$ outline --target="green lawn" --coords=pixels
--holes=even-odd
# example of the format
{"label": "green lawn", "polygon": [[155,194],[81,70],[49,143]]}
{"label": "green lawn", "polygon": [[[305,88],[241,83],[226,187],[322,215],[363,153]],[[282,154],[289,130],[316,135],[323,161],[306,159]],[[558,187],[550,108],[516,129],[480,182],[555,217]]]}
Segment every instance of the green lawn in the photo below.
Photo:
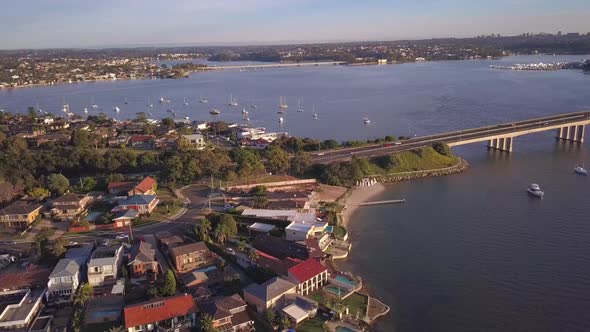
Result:
{"label": "green lawn", "polygon": [[368,304],[368,297],[357,293],[355,293],[346,298],[342,303],[344,305],[349,307],[349,313],[354,317],[358,311],[360,317],[365,316],[367,310]]}
{"label": "green lawn", "polygon": [[431,147],[425,147],[425,148],[409,151],[405,151],[392,155],[395,160],[395,166],[387,173],[411,172],[409,171],[428,170],[449,167],[457,164],[458,160],[457,156],[445,156],[437,152]]}
{"label": "green lawn", "polygon": [[338,226],[334,226],[334,235],[337,239],[342,240],[346,234],[347,233],[345,228],[343,226],[337,225]]}
{"label": "green lawn", "polygon": [[323,332],[324,330],[324,323],[326,320],[320,315],[318,315],[313,318],[308,319],[304,321],[301,325],[299,325],[296,329],[297,332]]}

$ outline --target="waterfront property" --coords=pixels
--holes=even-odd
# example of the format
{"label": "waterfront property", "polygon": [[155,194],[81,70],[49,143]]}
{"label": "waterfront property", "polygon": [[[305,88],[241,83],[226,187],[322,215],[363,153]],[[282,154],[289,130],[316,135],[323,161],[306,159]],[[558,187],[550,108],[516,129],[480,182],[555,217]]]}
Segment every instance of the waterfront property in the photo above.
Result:
{"label": "waterfront property", "polygon": [[19,200],[0,210],[0,225],[5,228],[12,228],[22,230],[28,228],[39,215],[43,205],[35,201]]}
{"label": "waterfront property", "polygon": [[297,285],[297,293],[303,295],[307,295],[319,289],[327,283],[328,277],[327,269],[318,260],[311,258],[296,265],[288,270],[288,279]]}
{"label": "waterfront property", "polygon": [[235,332],[240,331],[254,331],[254,322],[247,311],[247,303],[237,294],[212,301],[206,302],[200,305],[201,313],[205,313],[211,316],[213,320],[213,328],[219,331],[230,331]]}
{"label": "waterfront property", "polygon": [[125,328],[129,332],[152,331],[171,331],[178,330],[182,328],[189,329],[195,326],[196,322],[196,314],[198,311],[197,307],[191,295],[184,294],[175,296],[163,298],[158,298],[133,305],[125,306],[124,311]]}
{"label": "waterfront property", "polygon": [[25,289],[10,291],[4,291],[0,292],[0,302],[2,305],[0,308],[0,330],[27,330],[36,317],[42,306],[42,300],[45,295],[45,289],[41,289]]}

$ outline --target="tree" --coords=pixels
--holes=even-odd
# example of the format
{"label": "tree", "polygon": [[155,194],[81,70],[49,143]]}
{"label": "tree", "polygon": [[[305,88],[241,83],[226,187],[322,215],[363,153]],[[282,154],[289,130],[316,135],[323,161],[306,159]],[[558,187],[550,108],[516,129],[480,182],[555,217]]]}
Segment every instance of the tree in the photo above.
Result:
{"label": "tree", "polygon": [[94,292],[93,287],[88,283],[84,283],[78,290],[75,295],[74,300],[74,304],[81,307],[85,306],[92,296]]}
{"label": "tree", "polygon": [[121,182],[125,180],[125,178],[122,174],[118,173],[112,173],[108,175],[107,176],[105,181],[108,183],[111,182]]}
{"label": "tree", "polygon": [[339,146],[338,142],[332,139],[328,140],[327,140],[323,142],[322,141],[321,148],[325,150],[334,149],[338,147]]}
{"label": "tree", "polygon": [[287,172],[290,166],[289,161],[289,157],[287,153],[281,148],[277,146],[273,146],[267,153],[267,158],[269,170],[273,173],[277,174],[281,174]]}
{"label": "tree", "polygon": [[160,292],[159,292],[161,296],[171,296],[175,294],[176,292],[176,279],[174,274],[172,270],[168,270],[165,281],[161,288],[160,287]]}
{"label": "tree", "polygon": [[54,257],[59,257],[64,254],[67,250],[65,247],[68,243],[66,239],[62,237],[59,237],[53,244],[50,249],[51,253]]}
{"label": "tree", "polygon": [[235,220],[232,215],[226,214],[222,214],[224,215],[221,215],[219,224],[222,225],[222,229],[224,230],[226,237],[227,238],[231,237],[236,236],[238,231],[237,226],[237,224]]}
{"label": "tree", "polygon": [[72,134],[70,142],[73,147],[78,148],[85,148],[89,147],[91,142],[89,133],[85,130],[75,130]]}
{"label": "tree", "polygon": [[202,332],[217,332],[218,330],[214,327],[214,323],[213,319],[209,314],[205,313],[206,314],[202,314],[199,320],[199,330]]}
{"label": "tree", "polygon": [[210,221],[209,220],[205,218],[206,219],[201,220],[200,224],[197,227],[197,231],[198,235],[201,240],[206,242],[210,241],[210,231],[212,230],[212,226]]}
{"label": "tree", "polygon": [[49,238],[49,229],[47,228],[42,228],[39,233],[35,235],[34,239],[34,243],[38,254],[39,256],[43,257],[45,253],[44,250],[46,245],[47,245]]}
{"label": "tree", "polygon": [[291,172],[295,175],[302,175],[311,167],[312,163],[310,155],[308,153],[300,152],[299,152],[292,158],[290,162],[291,164]]}
{"label": "tree", "polygon": [[252,187],[250,191],[248,192],[252,195],[257,196],[262,196],[266,195],[267,191],[267,187],[263,185],[258,185],[253,187]]}
{"label": "tree", "polygon": [[268,309],[264,311],[264,317],[265,319],[269,324],[274,325],[276,317],[275,311],[271,309]]}
{"label": "tree", "polygon": [[67,191],[70,185],[69,181],[66,177],[61,174],[50,174],[47,178],[47,186],[49,190],[53,193],[57,195],[61,195]]}
{"label": "tree", "polygon": [[446,156],[452,156],[452,152],[449,146],[446,144],[442,142],[436,142],[432,144],[433,149],[440,154]]}
{"label": "tree", "polygon": [[282,330],[285,330],[290,328],[292,323],[290,319],[285,315],[284,314],[279,317],[281,317],[279,322],[279,326],[280,324]]}
{"label": "tree", "polygon": [[238,244],[238,250],[241,252],[245,252],[248,247],[247,243],[243,241],[240,241]]}
{"label": "tree", "polygon": [[256,262],[258,260],[259,256],[259,254],[257,250],[255,249],[249,249],[247,254],[248,258],[251,262]]}
{"label": "tree", "polygon": [[170,129],[175,127],[176,125],[176,124],[172,118],[168,117],[161,120],[164,127],[166,127]]}
{"label": "tree", "polygon": [[226,232],[223,228],[223,226],[220,222],[216,227],[214,231],[214,236],[217,241],[222,245],[223,245],[227,238],[226,233]]}
{"label": "tree", "polygon": [[33,121],[37,119],[38,114],[36,109],[34,109],[36,108],[31,106],[29,107],[28,108],[28,114],[31,121]]}
{"label": "tree", "polygon": [[81,184],[80,190],[85,192],[93,190],[96,186],[96,180],[95,180],[91,177],[86,177],[82,179]]}
{"label": "tree", "polygon": [[42,187],[36,187],[28,191],[29,196],[30,196],[40,201],[44,200],[46,197],[50,196],[50,191]]}
{"label": "tree", "polygon": [[254,208],[261,209],[267,206],[269,202],[269,201],[266,197],[260,196],[256,196],[251,199],[252,207]]}

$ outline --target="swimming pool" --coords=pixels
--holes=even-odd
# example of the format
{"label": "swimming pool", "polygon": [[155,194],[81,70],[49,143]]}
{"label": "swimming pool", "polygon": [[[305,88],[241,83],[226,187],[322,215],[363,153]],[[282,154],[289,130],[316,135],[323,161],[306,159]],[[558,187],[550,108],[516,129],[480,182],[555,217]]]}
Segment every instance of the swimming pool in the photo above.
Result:
{"label": "swimming pool", "polygon": [[335,330],[337,332],[354,332],[356,331],[348,327],[344,326],[337,326]]}
{"label": "swimming pool", "polygon": [[323,289],[328,292],[338,296],[342,296],[346,294],[348,291],[345,289],[335,286],[328,286]]}
{"label": "swimming pool", "polygon": [[91,212],[86,216],[86,220],[90,222],[93,222],[97,220],[103,213],[101,212]]}
{"label": "swimming pool", "polygon": [[334,278],[334,279],[340,282],[348,284],[352,286],[356,286],[357,283],[349,278],[349,277],[343,275],[339,275]]}
{"label": "swimming pool", "polygon": [[331,234],[332,233],[333,233],[334,226],[327,226],[326,228],[326,232]]}
{"label": "swimming pool", "polygon": [[218,268],[215,266],[211,266],[206,268],[195,270],[195,272],[203,272],[205,273],[216,270]]}

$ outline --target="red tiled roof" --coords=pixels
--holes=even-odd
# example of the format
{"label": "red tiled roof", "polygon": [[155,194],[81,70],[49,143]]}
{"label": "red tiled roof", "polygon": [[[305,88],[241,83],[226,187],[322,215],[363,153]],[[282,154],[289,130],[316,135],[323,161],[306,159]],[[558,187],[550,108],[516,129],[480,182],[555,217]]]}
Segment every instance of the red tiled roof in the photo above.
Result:
{"label": "red tiled roof", "polygon": [[289,269],[288,272],[294,277],[301,283],[306,281],[327,270],[320,262],[315,259],[311,258]]}
{"label": "red tiled roof", "polygon": [[107,187],[108,189],[112,189],[121,187],[132,186],[133,183],[131,182],[109,182]]}
{"label": "red tiled roof", "polygon": [[130,139],[133,143],[150,141],[156,138],[154,137],[156,136],[151,135],[134,135],[133,137],[132,135]]}
{"label": "red tiled roof", "polygon": [[135,188],[137,190],[145,193],[146,192],[147,192],[154,187],[153,186],[157,184],[157,181],[151,177],[150,176],[146,176]]}
{"label": "red tiled roof", "polygon": [[19,289],[44,285],[46,285],[49,276],[52,270],[43,267],[39,267],[34,265],[30,265],[26,270],[18,270],[18,271],[0,274],[0,290],[9,289]]}
{"label": "red tiled roof", "polygon": [[157,299],[125,307],[124,311],[125,327],[128,328],[161,321],[175,317],[188,315],[197,312],[197,307],[191,295],[185,294],[172,297]]}

